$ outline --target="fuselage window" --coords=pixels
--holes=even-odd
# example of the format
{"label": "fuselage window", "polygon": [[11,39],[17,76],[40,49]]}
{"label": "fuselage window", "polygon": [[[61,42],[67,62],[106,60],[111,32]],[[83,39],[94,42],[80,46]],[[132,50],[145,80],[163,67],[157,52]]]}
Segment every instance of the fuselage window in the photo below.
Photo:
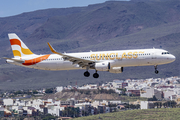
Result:
{"label": "fuselage window", "polygon": [[164,54],[170,54],[167,52],[162,52],[162,56]]}

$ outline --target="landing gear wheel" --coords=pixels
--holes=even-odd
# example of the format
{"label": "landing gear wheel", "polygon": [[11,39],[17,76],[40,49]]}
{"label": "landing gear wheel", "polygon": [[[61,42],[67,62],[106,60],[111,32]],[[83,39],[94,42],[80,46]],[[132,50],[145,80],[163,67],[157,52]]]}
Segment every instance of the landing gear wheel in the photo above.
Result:
{"label": "landing gear wheel", "polygon": [[155,70],[155,73],[158,74],[160,72],[157,70]]}
{"label": "landing gear wheel", "polygon": [[94,78],[98,78],[99,76],[99,74],[98,73],[94,73],[93,76]]}
{"label": "landing gear wheel", "polygon": [[157,65],[153,67],[155,67],[155,73],[158,74],[159,72],[157,69]]}
{"label": "landing gear wheel", "polygon": [[90,75],[91,74],[87,71],[83,73],[85,74],[84,75],[85,77],[89,77]]}

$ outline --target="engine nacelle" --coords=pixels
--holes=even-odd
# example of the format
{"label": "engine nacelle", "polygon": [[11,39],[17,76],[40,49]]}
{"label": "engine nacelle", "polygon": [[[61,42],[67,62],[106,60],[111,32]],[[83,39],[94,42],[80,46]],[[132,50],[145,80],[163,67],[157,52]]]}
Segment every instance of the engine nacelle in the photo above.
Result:
{"label": "engine nacelle", "polygon": [[103,62],[101,63],[96,63],[95,65],[95,69],[98,71],[109,71],[110,67],[110,63],[108,62]]}
{"label": "engine nacelle", "polygon": [[123,67],[111,67],[113,68],[109,69],[109,72],[112,73],[122,73],[123,71]]}
{"label": "engine nacelle", "polygon": [[109,71],[111,73],[122,73],[123,71],[123,67],[111,67],[110,63],[111,64],[112,63],[107,62],[103,62],[101,63],[96,63],[95,65],[95,69],[98,71]]}

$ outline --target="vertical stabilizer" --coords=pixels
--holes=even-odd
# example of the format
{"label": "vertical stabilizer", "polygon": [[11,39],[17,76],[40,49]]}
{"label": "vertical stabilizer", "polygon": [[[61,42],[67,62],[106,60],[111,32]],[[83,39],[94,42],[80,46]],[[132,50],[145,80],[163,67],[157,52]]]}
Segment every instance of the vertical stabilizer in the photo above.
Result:
{"label": "vertical stabilizer", "polygon": [[9,34],[8,34],[12,50],[13,53],[15,58],[26,56],[33,55],[33,53],[31,51],[21,40],[15,33],[11,33]]}

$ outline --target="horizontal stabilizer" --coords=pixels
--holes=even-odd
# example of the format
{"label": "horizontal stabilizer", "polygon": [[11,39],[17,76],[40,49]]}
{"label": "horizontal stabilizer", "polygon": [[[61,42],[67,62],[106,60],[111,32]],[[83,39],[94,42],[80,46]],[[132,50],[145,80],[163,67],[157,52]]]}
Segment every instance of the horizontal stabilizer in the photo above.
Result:
{"label": "horizontal stabilizer", "polygon": [[19,60],[11,58],[3,57],[3,59],[11,60],[17,62],[23,63],[25,61],[23,60]]}

